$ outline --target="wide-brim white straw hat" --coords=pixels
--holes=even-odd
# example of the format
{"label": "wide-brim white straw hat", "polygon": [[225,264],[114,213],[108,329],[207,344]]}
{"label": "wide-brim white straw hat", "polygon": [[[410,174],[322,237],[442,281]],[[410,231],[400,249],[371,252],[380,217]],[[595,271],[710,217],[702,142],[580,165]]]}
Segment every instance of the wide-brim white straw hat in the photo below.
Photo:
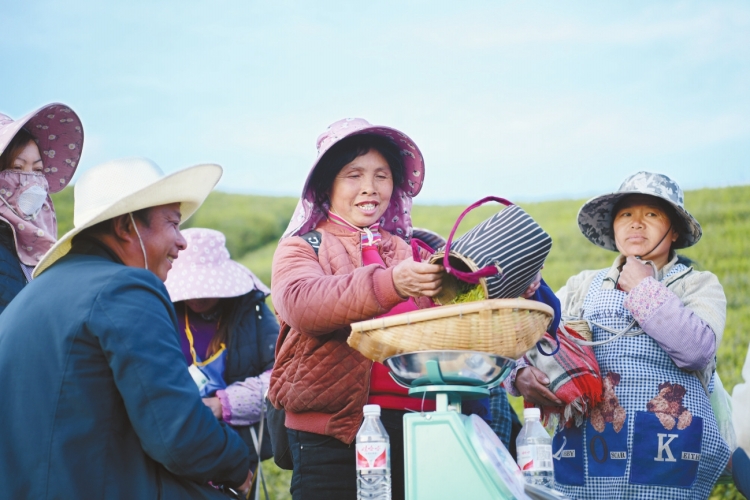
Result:
{"label": "wide-brim white straw hat", "polygon": [[216,230],[204,228],[190,228],[181,232],[187,243],[186,249],[180,252],[168,273],[165,285],[173,302],[177,302],[194,299],[239,297],[257,289],[268,296],[270,291],[251,271],[241,264],[231,260],[224,234]]}
{"label": "wide-brim white straw hat", "polygon": [[74,228],[60,238],[56,243],[42,258],[34,270],[33,276],[36,277],[55,262],[70,251],[73,238],[83,230],[103,221],[125,214],[146,208],[175,203],[181,203],[181,222],[187,220],[200,206],[218,182],[222,174],[222,167],[214,164],[202,164],[186,168],[167,175],[152,161],[144,158],[128,158],[111,161],[94,167],[83,174],[74,186]]}

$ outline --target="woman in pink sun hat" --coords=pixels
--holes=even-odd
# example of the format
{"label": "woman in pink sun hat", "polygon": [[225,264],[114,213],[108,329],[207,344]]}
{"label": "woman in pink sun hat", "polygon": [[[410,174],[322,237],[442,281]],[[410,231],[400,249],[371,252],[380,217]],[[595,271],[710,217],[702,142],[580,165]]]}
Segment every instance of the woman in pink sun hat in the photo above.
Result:
{"label": "woman in pink sun hat", "polygon": [[[430,298],[440,291],[443,267],[415,261],[409,244],[412,232],[411,211],[412,199],[421,190],[425,170],[421,152],[410,138],[394,128],[374,125],[360,118],[335,121],[317,140],[317,155],[304,186],[302,198],[273,257],[272,286],[275,309],[282,324],[268,398],[275,408],[285,408],[285,422],[292,459],[293,474],[290,489],[294,499],[356,498],[355,435],[363,419],[363,404],[378,404],[382,407],[381,420],[390,436],[393,500],[404,498],[403,437],[403,416],[408,409],[419,411],[422,403],[392,381],[384,365],[372,362],[346,344],[352,322],[430,307]],[[425,249],[419,255],[423,261],[429,254]],[[435,402],[426,401],[426,409]]]}
{"label": "woman in pink sun hat", "polygon": [[80,119],[68,106],[54,102],[15,120],[0,112],[0,265],[2,272],[0,279],[0,313],[31,278],[32,270],[57,239],[57,225],[54,207],[49,194],[58,192],[68,185],[78,165],[83,143],[83,131]]}
{"label": "woman in pink sun hat", "polygon": [[271,456],[270,441],[267,435],[260,453],[254,446],[251,432],[256,432],[261,413],[261,406],[274,361],[274,352],[279,326],[274,316],[264,302],[270,291],[250,270],[231,259],[225,243],[225,236],[219,231],[202,228],[192,228],[182,231],[188,247],[179,254],[168,274],[165,285],[175,306],[182,348],[186,363],[206,405],[211,408],[217,418],[229,424],[243,437],[251,451],[251,470],[255,470],[259,454],[262,460]]}

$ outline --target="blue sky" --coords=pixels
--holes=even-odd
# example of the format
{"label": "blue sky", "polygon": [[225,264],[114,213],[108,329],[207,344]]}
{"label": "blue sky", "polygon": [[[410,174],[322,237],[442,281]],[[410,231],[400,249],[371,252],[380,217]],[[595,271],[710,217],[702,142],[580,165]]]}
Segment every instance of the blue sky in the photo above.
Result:
{"label": "blue sky", "polygon": [[315,139],[330,122],[356,115],[404,131],[416,141],[426,158],[426,183],[417,203],[469,202],[491,193],[522,201],[590,196],[615,189],[625,176],[642,169],[671,174],[685,189],[750,183],[750,4],[746,1],[662,2],[336,1],[150,1],[109,2],[82,0],[67,2],[27,0],[0,5],[4,36],[0,40],[0,111],[16,118],[50,101],[67,103],[81,116],[86,134],[80,171],[107,160],[134,155],[150,157],[167,171],[202,162],[217,162],[225,168],[220,190],[255,194],[298,195],[315,153]]}

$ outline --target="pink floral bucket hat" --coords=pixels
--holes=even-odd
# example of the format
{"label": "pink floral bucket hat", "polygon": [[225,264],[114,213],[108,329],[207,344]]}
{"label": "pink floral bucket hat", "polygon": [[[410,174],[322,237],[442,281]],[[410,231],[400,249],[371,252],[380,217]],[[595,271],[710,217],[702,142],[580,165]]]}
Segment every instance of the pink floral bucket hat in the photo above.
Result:
{"label": "pink floral bucket hat", "polygon": [[0,113],[0,153],[2,153],[18,132],[24,128],[35,138],[41,154],[44,166],[43,172],[47,179],[50,193],[59,192],[68,185],[74,174],[79,162],[83,145],[83,130],[81,120],[74,111],[66,105],[58,103],[52,103],[32,112],[15,121],[8,116]]}
{"label": "pink floral bucket hat", "polygon": [[373,125],[363,118],[348,118],[334,122],[317,138],[317,156],[306,179],[301,198],[282,238],[304,234],[314,229],[320,221],[326,217],[327,207],[318,207],[315,202],[315,194],[310,185],[313,173],[324,154],[336,143],[349,136],[369,134],[379,135],[387,138],[398,147],[404,164],[404,179],[400,186],[394,186],[389,206],[381,219],[380,224],[382,228],[407,240],[411,238],[412,225],[410,215],[413,199],[420,191],[423,185],[425,170],[423,157],[418,147],[407,135],[391,127]]}
{"label": "pink floral bucket hat", "polygon": [[268,296],[271,291],[246,267],[232,260],[226,246],[226,238],[220,231],[203,228],[191,228],[181,231],[187,242],[187,248],[180,252],[168,274],[165,285],[173,302],[195,299],[212,298],[226,298],[242,296],[256,288]]}

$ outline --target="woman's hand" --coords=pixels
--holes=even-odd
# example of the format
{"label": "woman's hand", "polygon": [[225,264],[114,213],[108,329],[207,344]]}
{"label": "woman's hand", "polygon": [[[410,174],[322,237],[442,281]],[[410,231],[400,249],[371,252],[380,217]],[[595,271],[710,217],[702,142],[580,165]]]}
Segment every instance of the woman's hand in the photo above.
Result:
{"label": "woman's hand", "polygon": [[563,406],[564,404],[561,400],[556,397],[554,393],[547,388],[550,381],[546,375],[540,370],[532,366],[519,369],[516,376],[515,385],[518,390],[526,400],[539,406]]}
{"label": "woman's hand", "polygon": [[443,266],[437,264],[417,263],[412,258],[401,262],[393,268],[393,278],[394,286],[398,294],[403,298],[424,296],[429,297],[434,297],[441,291],[442,283],[442,278],[444,270]]}
{"label": "woman's hand", "polygon": [[248,494],[251,486],[253,477],[253,473],[252,470],[248,470],[248,475],[244,483],[239,487],[238,486],[238,491],[246,495]]}
{"label": "woman's hand", "polygon": [[540,270],[536,275],[533,282],[529,285],[525,292],[521,296],[525,299],[530,299],[540,287],[541,283],[542,275]]}
{"label": "woman's hand", "polygon": [[628,256],[620,274],[618,282],[619,287],[624,291],[628,293],[645,279],[654,276],[654,268],[649,264],[639,260],[632,256]]}
{"label": "woman's hand", "polygon": [[220,399],[217,397],[210,397],[208,398],[202,398],[203,403],[209,408],[210,408],[213,414],[218,420],[222,420],[222,407]]}

